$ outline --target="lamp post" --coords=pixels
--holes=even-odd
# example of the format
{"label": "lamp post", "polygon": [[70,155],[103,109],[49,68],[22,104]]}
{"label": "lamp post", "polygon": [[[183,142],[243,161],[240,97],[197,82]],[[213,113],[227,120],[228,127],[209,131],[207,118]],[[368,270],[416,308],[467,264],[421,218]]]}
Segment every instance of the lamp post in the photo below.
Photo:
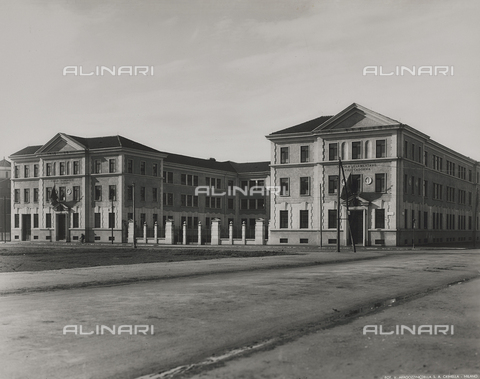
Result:
{"label": "lamp post", "polygon": [[111,218],[110,222],[111,226],[111,243],[114,244],[114,224],[115,220],[114,209],[114,193],[112,189],[111,198]]}
{"label": "lamp post", "polygon": [[133,209],[133,248],[137,248],[136,239],[136,234],[135,215],[135,183],[132,183],[132,191]]}
{"label": "lamp post", "polygon": [[[2,227],[3,235],[3,242],[6,243],[6,239],[7,233],[6,229],[7,227],[7,198],[5,188],[4,190],[3,185],[1,189],[3,201],[3,229]],[[6,181],[10,181],[10,178],[6,178],[2,180],[0,180],[0,184]]]}

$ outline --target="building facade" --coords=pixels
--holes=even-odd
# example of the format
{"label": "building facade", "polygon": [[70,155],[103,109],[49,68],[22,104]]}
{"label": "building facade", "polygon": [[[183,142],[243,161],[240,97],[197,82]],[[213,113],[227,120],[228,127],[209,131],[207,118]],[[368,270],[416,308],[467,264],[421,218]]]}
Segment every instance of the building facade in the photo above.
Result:
{"label": "building facade", "polygon": [[[152,235],[155,222],[163,231],[166,219],[172,219],[177,227],[176,241],[182,240],[182,223],[187,223],[190,241],[197,241],[197,226],[200,221],[207,228],[213,218],[221,219],[222,230],[227,232],[230,221],[239,229],[243,221],[251,222],[257,218],[268,218],[269,199],[257,195],[245,201],[242,194],[224,196],[220,193],[230,187],[268,181],[269,162],[244,163],[220,162],[161,152],[121,136],[85,138],[59,133],[44,145],[27,147],[11,155],[12,165],[12,241],[80,241],[84,235],[86,242],[108,242],[119,243],[128,241],[128,220],[135,220],[137,236],[142,234],[144,224]],[[197,186],[214,187],[216,192],[195,194]],[[208,242],[207,229],[204,243]]]}
{"label": "building facade", "polygon": [[353,104],[336,115],[321,117],[268,135],[271,145],[271,183],[281,187],[281,193],[271,195],[271,210],[269,244],[310,244],[334,247],[337,243],[337,222],[339,195],[340,190],[340,243],[344,245],[387,246],[460,243],[472,243],[479,240],[479,196],[480,168],[479,163],[432,140],[422,132],[356,104]]}
{"label": "building facade", "polygon": [[1,159],[0,162],[0,240],[4,242],[10,241],[11,217],[11,186],[10,182],[11,172],[11,163],[5,159]]}

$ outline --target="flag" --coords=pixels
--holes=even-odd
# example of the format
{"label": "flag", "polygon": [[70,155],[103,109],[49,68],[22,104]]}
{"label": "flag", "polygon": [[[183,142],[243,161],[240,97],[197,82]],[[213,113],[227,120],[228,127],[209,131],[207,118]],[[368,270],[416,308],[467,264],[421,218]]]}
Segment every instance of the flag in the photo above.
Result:
{"label": "flag", "polygon": [[350,174],[347,179],[346,184],[344,180],[342,180],[343,185],[340,197],[342,200],[346,200],[352,198],[354,194],[353,193],[352,179],[352,175]]}
{"label": "flag", "polygon": [[58,204],[58,197],[57,192],[54,184],[54,186],[51,193],[50,200],[51,205],[54,206]]}

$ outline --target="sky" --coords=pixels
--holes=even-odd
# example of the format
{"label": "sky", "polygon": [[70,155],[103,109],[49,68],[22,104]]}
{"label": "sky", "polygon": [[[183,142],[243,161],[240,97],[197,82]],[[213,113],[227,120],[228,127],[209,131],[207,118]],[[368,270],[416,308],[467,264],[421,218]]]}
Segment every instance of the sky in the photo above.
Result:
{"label": "sky", "polygon": [[[162,151],[199,157],[241,162],[270,160],[270,143],[265,135],[324,115],[334,115],[354,102],[420,130],[436,141],[480,161],[480,69],[478,64],[480,56],[480,2],[476,0],[363,0],[157,0],[63,0],[2,0],[0,4],[0,120],[1,124],[0,155],[6,157],[27,146],[44,144],[60,132],[82,137],[121,135]],[[453,66],[453,75],[390,76],[362,75],[365,66],[382,66],[387,73],[397,66]],[[84,72],[91,72],[97,66],[153,66],[153,76],[63,75],[66,66],[83,66]]]}

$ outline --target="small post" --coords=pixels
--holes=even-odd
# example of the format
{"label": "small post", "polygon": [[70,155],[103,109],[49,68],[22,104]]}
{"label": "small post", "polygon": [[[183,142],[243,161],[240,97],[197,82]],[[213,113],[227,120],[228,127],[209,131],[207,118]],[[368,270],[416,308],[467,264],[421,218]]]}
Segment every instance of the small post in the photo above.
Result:
{"label": "small post", "polygon": [[265,243],[265,236],[264,219],[262,218],[258,218],[260,219],[256,219],[255,226],[255,244],[258,245],[264,245]]}
{"label": "small post", "polygon": [[229,226],[229,244],[233,245],[233,223],[234,222],[230,221]]}
{"label": "small post", "polygon": [[245,221],[242,221],[242,244],[245,245],[246,243],[246,226]]}
{"label": "small post", "polygon": [[186,232],[187,230],[186,225],[186,221],[184,221],[182,227],[183,234],[182,237],[182,244],[185,245],[187,244]]}
{"label": "small post", "polygon": [[211,224],[211,245],[220,245],[220,220],[217,218],[213,218]]}
{"label": "small post", "polygon": [[144,222],[143,227],[143,239],[144,243],[147,243],[147,224],[148,223]]}
{"label": "small post", "polygon": [[156,220],[154,223],[154,243],[157,244],[158,242],[158,224]]}
{"label": "small post", "polygon": [[169,219],[166,220],[165,229],[165,244],[173,245],[174,241],[173,224],[173,220]]}
{"label": "small post", "polygon": [[198,240],[197,244],[200,245],[202,244],[202,234],[201,221],[199,221],[198,224]]}

